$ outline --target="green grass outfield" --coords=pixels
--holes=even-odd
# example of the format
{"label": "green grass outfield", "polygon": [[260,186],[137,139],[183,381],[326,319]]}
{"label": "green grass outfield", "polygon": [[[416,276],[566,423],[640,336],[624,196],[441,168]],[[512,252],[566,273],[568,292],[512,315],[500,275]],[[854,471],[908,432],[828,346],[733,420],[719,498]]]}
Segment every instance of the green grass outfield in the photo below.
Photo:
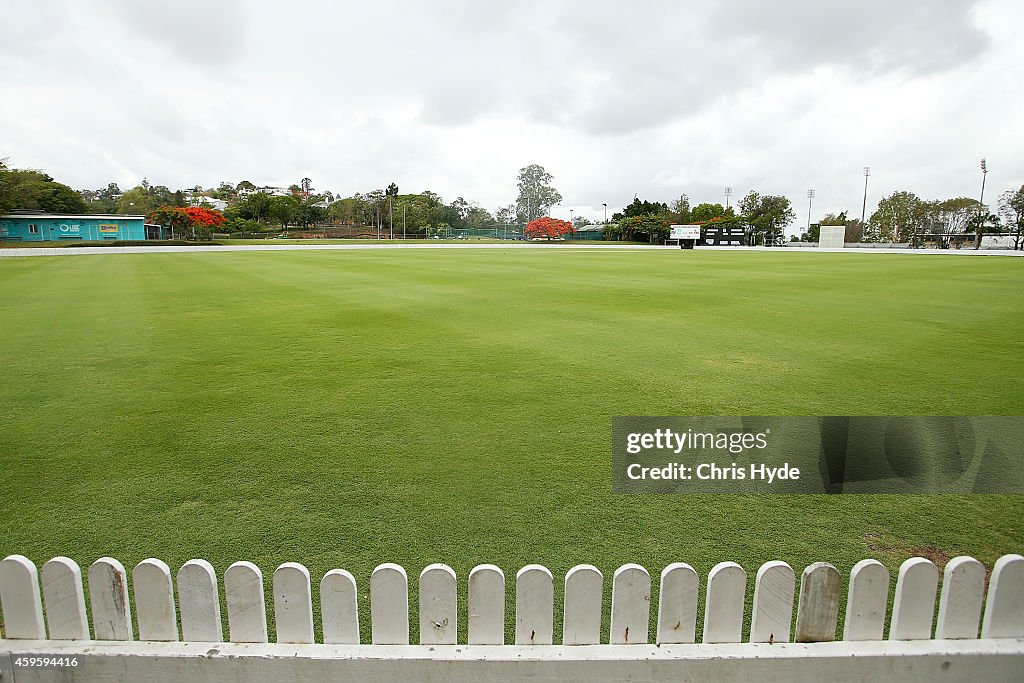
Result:
{"label": "green grass outfield", "polygon": [[818,559],[834,562],[846,577],[854,562],[873,555],[894,569],[911,554],[974,555],[990,567],[999,554],[1024,551],[1024,496],[625,496],[610,493],[610,420],[621,414],[1020,414],[1024,405],[1024,261],[1006,258],[698,251],[384,250],[38,257],[0,260],[0,410],[0,556],[20,552],[40,564],[62,553],[85,565],[106,554],[131,565],[155,555],[175,569],[191,557],[207,558],[219,572],[238,559],[256,562],[268,577],[282,561],[304,562],[317,582],[328,568],[347,567],[358,579],[364,630],[368,625],[368,577],[377,563],[395,561],[408,568],[414,601],[418,572],[429,562],[448,562],[463,582],[474,564],[501,565],[511,588],[517,568],[542,562],[555,572],[557,606],[564,572],[576,563],[594,563],[608,578],[619,564],[638,561],[656,575],[670,561],[689,561],[703,577],[719,560],[738,560],[752,578],[761,562],[781,558],[798,569]]}

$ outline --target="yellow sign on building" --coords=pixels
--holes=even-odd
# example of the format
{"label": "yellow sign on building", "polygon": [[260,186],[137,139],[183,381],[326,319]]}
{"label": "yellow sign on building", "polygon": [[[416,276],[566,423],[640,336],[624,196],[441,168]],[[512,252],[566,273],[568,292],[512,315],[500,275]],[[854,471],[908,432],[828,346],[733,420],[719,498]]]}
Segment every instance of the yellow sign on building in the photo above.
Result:
{"label": "yellow sign on building", "polygon": [[115,223],[116,224],[104,224],[100,223],[99,226],[99,231],[102,233],[117,233],[119,229],[119,225]]}

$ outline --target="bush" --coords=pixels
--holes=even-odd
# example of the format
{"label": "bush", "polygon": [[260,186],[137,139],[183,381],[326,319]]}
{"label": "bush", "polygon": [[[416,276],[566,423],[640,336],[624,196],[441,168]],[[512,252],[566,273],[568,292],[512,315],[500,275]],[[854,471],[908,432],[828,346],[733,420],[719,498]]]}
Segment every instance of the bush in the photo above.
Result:
{"label": "bush", "polygon": [[619,234],[622,239],[630,241],[648,242],[654,244],[660,244],[665,242],[671,233],[668,221],[654,214],[624,218],[618,225]]}

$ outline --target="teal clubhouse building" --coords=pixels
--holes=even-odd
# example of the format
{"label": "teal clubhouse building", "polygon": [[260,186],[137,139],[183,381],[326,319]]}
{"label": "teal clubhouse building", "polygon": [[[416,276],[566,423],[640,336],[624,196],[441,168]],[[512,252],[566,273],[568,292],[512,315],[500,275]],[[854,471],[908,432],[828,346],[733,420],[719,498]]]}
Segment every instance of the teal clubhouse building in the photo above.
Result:
{"label": "teal clubhouse building", "polygon": [[144,216],[86,214],[82,215],[72,215],[19,213],[0,216],[0,241],[38,242],[51,241],[59,241],[144,240],[148,238]]}

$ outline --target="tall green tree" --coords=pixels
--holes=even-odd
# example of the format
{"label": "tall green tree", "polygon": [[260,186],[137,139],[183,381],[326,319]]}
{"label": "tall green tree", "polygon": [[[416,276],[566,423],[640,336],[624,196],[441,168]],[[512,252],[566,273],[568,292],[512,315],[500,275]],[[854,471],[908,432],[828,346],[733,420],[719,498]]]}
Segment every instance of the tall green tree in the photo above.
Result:
{"label": "tall green tree", "polygon": [[869,220],[870,228],[869,235],[883,242],[909,242],[915,234],[926,232],[926,228],[930,226],[932,210],[928,203],[922,200],[914,193],[903,191],[898,191],[880,201],[876,209],[871,215]]}
{"label": "tall green tree", "polygon": [[186,203],[184,195],[181,191],[173,191],[164,185],[152,186],[145,177],[139,185],[123,193],[118,201],[118,212],[123,214],[148,215],[157,208],[162,206],[177,207],[184,207]]}
{"label": "tall green tree", "polygon": [[1014,238],[1014,250],[1024,250],[1024,184],[1019,189],[1006,191],[1000,197],[998,207],[999,214],[1009,232]]}
{"label": "tall green tree", "polygon": [[510,225],[515,223],[517,218],[515,205],[501,206],[496,210],[494,215],[496,222],[502,225]]}
{"label": "tall green tree", "polygon": [[466,227],[476,230],[481,230],[493,228],[497,225],[497,221],[490,212],[472,202],[465,218],[465,223]]}
{"label": "tall green tree", "polygon": [[684,194],[677,199],[672,201],[669,207],[669,214],[667,217],[673,224],[689,224],[693,221],[689,197]]}
{"label": "tall green tree", "polygon": [[461,196],[455,199],[450,205],[457,215],[457,224],[452,227],[460,228],[464,227],[472,206]]}
{"label": "tall green tree", "polygon": [[257,192],[250,195],[246,198],[231,205],[225,212],[225,216],[230,220],[238,219],[252,221],[259,223],[265,221],[269,215],[270,201],[271,197],[263,192]]}
{"label": "tall green tree", "polygon": [[716,218],[732,218],[736,216],[734,210],[731,206],[727,209],[719,203],[701,203],[694,207],[691,212],[691,220],[695,223],[704,223]]}
{"label": "tall green tree", "polygon": [[634,197],[633,201],[625,207],[622,212],[615,212],[611,220],[618,221],[628,218],[647,216],[653,216],[666,217],[669,212],[668,206],[663,202],[652,202]]}
{"label": "tall green tree", "polygon": [[745,242],[749,245],[772,245],[781,242],[784,237],[785,230],[796,218],[788,198],[778,195],[762,195],[752,190],[738,203],[746,229]]}
{"label": "tall green tree", "polygon": [[66,185],[56,182],[51,176],[37,171],[6,168],[6,163],[0,170],[0,214],[14,209],[52,213],[64,213],[79,214],[87,212],[88,208],[81,194]]}
{"label": "tall green tree", "polygon": [[285,230],[292,222],[293,216],[299,203],[294,197],[275,196],[268,199],[267,208],[267,214],[270,219],[278,223]]}
{"label": "tall green tree", "polygon": [[987,216],[988,212],[977,199],[966,197],[958,197],[935,203],[934,208],[934,217],[941,232],[947,235],[963,234],[976,225],[979,216]]}
{"label": "tall green tree", "polygon": [[120,189],[116,183],[110,183],[104,188],[93,190],[81,190],[80,193],[86,203],[90,213],[99,214],[112,214],[117,212],[118,208],[118,201],[122,193]]}
{"label": "tall green tree", "polygon": [[210,195],[215,198],[227,201],[228,200],[234,199],[237,193],[235,186],[228,182],[222,181],[215,190],[211,191]]}
{"label": "tall green tree", "polygon": [[355,197],[350,197],[346,198],[340,198],[331,203],[327,210],[327,215],[333,220],[346,225],[362,225],[363,217],[363,210],[360,201]]}
{"label": "tall green tree", "polygon": [[937,241],[943,248],[948,248],[952,242],[953,236],[965,234],[968,230],[973,229],[988,215],[988,211],[975,199],[968,197],[957,197],[944,200],[920,201],[916,206],[916,219],[913,232],[910,233],[912,240],[914,235],[923,234],[931,235],[931,239]]}
{"label": "tall green tree", "polygon": [[315,225],[323,220],[325,213],[324,209],[309,202],[302,202],[295,207],[292,213],[292,218],[295,223],[305,228]]}
{"label": "tall green tree", "polygon": [[552,184],[553,176],[540,165],[533,164],[520,169],[517,179],[517,184],[519,192],[516,204],[517,217],[521,223],[526,223],[547,214],[550,208],[562,201],[562,196]]}
{"label": "tall green tree", "polygon": [[118,201],[117,209],[118,213],[133,215],[149,215],[153,212],[160,206],[170,204],[158,202],[157,198],[153,197],[148,188],[139,185],[123,193]]}

